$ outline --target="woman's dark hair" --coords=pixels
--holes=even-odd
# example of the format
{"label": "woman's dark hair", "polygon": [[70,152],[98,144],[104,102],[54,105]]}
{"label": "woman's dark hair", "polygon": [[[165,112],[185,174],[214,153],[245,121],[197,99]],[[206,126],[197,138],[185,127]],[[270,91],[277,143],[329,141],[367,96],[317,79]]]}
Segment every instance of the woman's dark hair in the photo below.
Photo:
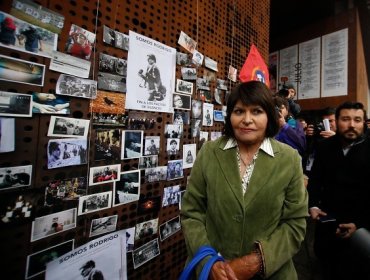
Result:
{"label": "woman's dark hair", "polygon": [[268,117],[268,121],[266,131],[266,137],[274,137],[278,133],[279,129],[279,116],[275,108],[272,94],[269,88],[263,83],[259,81],[247,81],[249,82],[242,83],[236,86],[228,97],[227,100],[227,114],[225,120],[224,134],[229,137],[235,137],[233,129],[231,123],[230,118],[236,104],[239,100],[245,105],[258,105],[262,107],[265,111]]}

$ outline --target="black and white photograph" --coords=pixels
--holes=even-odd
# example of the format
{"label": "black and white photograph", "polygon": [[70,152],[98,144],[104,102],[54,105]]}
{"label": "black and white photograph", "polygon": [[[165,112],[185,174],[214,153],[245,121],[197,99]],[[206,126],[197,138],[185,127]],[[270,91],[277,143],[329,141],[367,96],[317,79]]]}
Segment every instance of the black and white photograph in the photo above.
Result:
{"label": "black and white photograph", "polygon": [[123,33],[114,30],[104,25],[103,28],[103,42],[114,47],[128,51],[129,47],[129,36]]}
{"label": "black and white photograph", "polygon": [[169,237],[180,230],[181,228],[180,216],[177,216],[164,223],[159,226],[160,240],[163,241],[167,238]]}
{"label": "black and white photograph", "polygon": [[167,180],[167,166],[156,166],[158,167],[146,168],[145,171],[145,181],[148,182],[157,182]]}
{"label": "black and white photograph", "polygon": [[75,57],[82,59],[89,60],[92,53],[92,48],[95,42],[95,37],[96,37],[95,33],[91,32],[76,25],[72,24],[70,28],[69,35],[65,48],[65,52]]}
{"label": "black and white photograph", "polygon": [[31,242],[53,235],[72,229],[76,227],[76,220],[77,208],[73,208],[67,210],[40,217],[36,218],[32,223]]}
{"label": "black and white photograph", "polygon": [[90,120],[84,119],[80,119],[63,117],[55,116],[51,116],[47,136],[60,137],[69,137],[85,139],[87,138],[89,128]]}
{"label": "black and white photograph", "polygon": [[157,234],[158,226],[158,218],[156,218],[151,220],[145,221],[141,223],[136,224],[135,233],[135,240],[138,240],[142,238],[149,237],[155,234]]}
{"label": "black and white photograph", "polygon": [[173,155],[177,155],[179,154],[180,146],[180,139],[178,138],[167,138],[167,155],[169,156]]}
{"label": "black and white photograph", "polygon": [[234,82],[238,81],[237,80],[237,69],[235,68],[231,65],[229,65],[228,75],[228,79]]}
{"label": "black and white photograph", "polygon": [[96,81],[81,78],[62,74],[59,76],[56,87],[56,94],[65,95],[74,97],[78,97],[90,99],[95,99],[97,95]]}
{"label": "black and white photograph", "polygon": [[122,133],[121,157],[121,159],[138,158],[142,156],[143,154],[143,141],[144,141],[143,137],[144,133],[143,131],[127,130],[123,130]]}
{"label": "black and white photograph", "polygon": [[134,269],[136,269],[147,262],[159,255],[160,255],[160,251],[158,242],[158,238],[152,240],[140,247],[134,250],[133,250],[132,254]]}
{"label": "black and white photograph", "polygon": [[157,167],[158,165],[158,155],[152,155],[148,156],[140,157],[139,160],[138,165],[138,169],[143,169]]}
{"label": "black and white photograph", "polygon": [[203,70],[203,78],[208,81],[214,83],[212,82],[216,82],[217,79],[216,72],[213,71],[205,68]]}
{"label": "black and white photograph", "polygon": [[112,199],[112,191],[106,191],[108,192],[97,193],[84,196],[83,196],[79,198],[78,211],[78,215],[82,215],[94,212],[103,210],[111,207]]}
{"label": "black and white photograph", "polygon": [[127,129],[136,130],[147,130],[152,129],[154,128],[156,123],[157,117],[153,112],[134,111],[130,111],[129,110],[128,115]]}
{"label": "black and white photograph", "polygon": [[29,23],[6,13],[0,11],[0,17],[2,20],[1,25],[0,42],[0,46],[37,55],[50,58],[52,56],[52,52],[56,50],[57,48],[58,35],[48,30],[38,26]]}
{"label": "black and white photograph", "polygon": [[47,155],[48,161],[47,163],[48,169],[60,168],[61,167],[78,165],[82,165],[87,163],[87,139],[81,139],[65,138],[63,139],[57,139],[49,140],[47,148]]}
{"label": "black and white photograph", "polygon": [[32,114],[53,114],[66,115],[70,113],[70,98],[68,97],[57,95],[52,93],[48,93],[32,92]]}
{"label": "black and white photograph", "polygon": [[6,118],[0,117],[0,153],[14,152],[15,148],[15,119],[13,118]]}
{"label": "black and white photograph", "polygon": [[27,260],[26,269],[25,279],[29,279],[40,274],[46,270],[46,264],[49,262],[59,258],[61,256],[70,251],[74,249],[74,239],[72,239],[54,246],[52,246],[46,249],[39,251],[27,256]]}
{"label": "black and white photograph", "polygon": [[199,137],[200,133],[200,129],[202,128],[202,119],[192,119],[191,122],[190,127],[191,125],[191,136],[194,138]]}
{"label": "black and white photograph", "polygon": [[196,50],[193,53],[193,55],[192,60],[195,65],[200,66],[202,65],[204,59],[204,55]]}
{"label": "black and white photograph", "polygon": [[184,195],[186,190],[182,190],[184,191],[180,191],[179,194],[179,200],[178,207],[179,205],[179,210],[181,210],[181,207],[183,195]]}
{"label": "black and white photograph", "polygon": [[115,45],[116,31],[113,29],[112,29],[105,25],[103,25],[103,42],[114,47]]}
{"label": "black and white photograph", "polygon": [[133,227],[125,229],[126,241],[126,252],[132,252],[132,251],[134,248],[135,229],[135,228],[136,227]]}
{"label": "black and white photograph", "polygon": [[216,140],[222,136],[222,132],[220,131],[211,131],[210,134],[210,140],[212,141]]}
{"label": "black and white photograph", "polygon": [[183,160],[181,159],[177,160],[169,160],[168,163],[167,176],[167,180],[174,180],[179,178],[183,178]]}
{"label": "black and white photograph", "polygon": [[181,76],[183,80],[196,80],[197,78],[197,69],[195,68],[181,67]]}
{"label": "black and white photograph", "polygon": [[191,108],[191,95],[185,94],[173,93],[173,108],[175,109],[190,110]]}
{"label": "black and white photograph", "polygon": [[214,110],[214,121],[219,122],[224,122],[225,119],[224,118],[223,112],[219,110]]}
{"label": "black and white photograph", "polygon": [[0,168],[0,191],[8,189],[11,189],[21,187],[26,187],[31,185],[32,173],[32,165],[26,165],[24,166],[19,166]]}
{"label": "black and white photograph", "polygon": [[40,64],[32,62],[32,63],[25,60],[18,59],[1,55],[0,56],[0,80],[31,85],[38,86],[44,86],[45,65]]}
{"label": "black and white photograph", "polygon": [[127,124],[128,118],[129,117],[125,114],[115,114],[107,113],[93,112],[92,115],[92,123],[94,127],[114,127],[125,128]]}
{"label": "black and white photograph", "polygon": [[200,131],[199,140],[200,142],[204,142],[208,141],[209,137],[209,132],[207,131]]}
{"label": "black and white photograph", "polygon": [[40,205],[40,192],[34,190],[36,189],[26,188],[28,189],[22,189],[21,195],[17,192],[9,192],[5,194],[0,196],[0,224],[20,224],[25,222],[30,223],[34,216],[35,209],[37,205]]}
{"label": "black and white photograph", "polygon": [[54,180],[48,183],[45,189],[45,199],[44,206],[52,206],[58,204],[63,201],[74,200],[78,200],[79,197],[86,195],[87,191],[87,177],[74,177],[74,178]]}
{"label": "black and white photograph", "polygon": [[186,49],[188,52],[193,53],[194,53],[195,50],[196,52],[197,42],[194,40],[184,32],[182,30],[181,32],[178,40],[178,44]]}
{"label": "black and white photograph", "polygon": [[126,77],[117,75],[114,75],[109,73],[99,72],[98,75],[98,81],[97,83],[98,89],[102,90],[106,90],[123,93],[126,92]]}
{"label": "black and white photograph", "polygon": [[203,120],[202,125],[205,126],[213,126],[213,115],[214,105],[209,103],[203,103]]}
{"label": "black and white photograph", "polygon": [[118,181],[120,178],[120,173],[121,165],[119,164],[115,164],[113,165],[109,165],[92,167],[90,168],[89,179],[89,186],[94,185],[109,183],[114,181]]}
{"label": "black and white photograph", "polygon": [[120,176],[120,180],[114,183],[114,206],[125,204],[135,201],[139,201],[140,193],[141,175],[140,170],[134,170],[130,171],[121,172]]}
{"label": "black and white photograph", "polygon": [[100,53],[99,56],[99,71],[115,75],[123,76],[126,77],[127,75],[127,61],[123,59],[109,55],[108,54]]}
{"label": "black and white photograph", "polygon": [[176,92],[192,95],[193,93],[193,84],[192,82],[188,82],[180,79],[177,79],[176,84]]}
{"label": "black and white photograph", "polygon": [[193,65],[192,60],[192,54],[185,53],[179,52],[177,52],[176,55],[176,64],[182,66],[188,67]]}
{"label": "black and white photograph", "polygon": [[95,146],[95,150],[94,159],[95,161],[104,160],[120,160],[121,150],[121,137],[120,139],[121,129],[96,129]]}
{"label": "black and white photograph", "polygon": [[150,38],[129,30],[130,42],[130,50],[128,53],[127,65],[128,63],[127,78],[126,109],[172,113],[171,95],[175,90],[176,49],[163,44]]}
{"label": "black and white photograph", "polygon": [[204,59],[205,63],[205,67],[217,72],[218,72],[218,70],[217,61],[214,60],[209,57],[205,56]]}
{"label": "black and white photograph", "polygon": [[183,132],[183,125],[177,124],[166,124],[165,129],[165,137],[168,138],[182,138]]}
{"label": "black and white photograph", "polygon": [[4,116],[25,117],[32,117],[32,96],[27,94],[24,94],[9,92],[0,91],[0,116]]}
{"label": "black and white photograph", "polygon": [[90,238],[94,236],[105,234],[116,230],[117,221],[118,219],[118,215],[114,215],[110,216],[96,219],[93,219],[91,222],[90,232],[89,236]]}
{"label": "black and white photograph", "polygon": [[173,186],[165,187],[163,191],[162,207],[164,207],[175,204],[179,203],[179,197],[180,185],[177,185]]}
{"label": "black and white photograph", "polygon": [[37,4],[29,0],[13,0],[11,10],[11,14],[18,18],[36,25],[48,30],[54,33],[60,34],[64,25],[65,17],[62,15],[43,6]]}
{"label": "black and white photograph", "polygon": [[151,213],[158,214],[158,212],[161,206],[161,198],[160,196],[156,196],[154,197],[146,197],[140,198],[138,204],[137,213],[140,215],[149,214]]}
{"label": "black and white photograph", "polygon": [[196,144],[187,144],[183,145],[183,169],[190,168],[192,168],[195,160],[196,158]]}
{"label": "black and white photograph", "polygon": [[197,78],[196,83],[197,89],[208,90],[210,90],[210,84],[209,80],[208,80],[205,78]]}
{"label": "black and white photograph", "polygon": [[145,146],[144,155],[158,155],[160,150],[160,136],[146,136],[145,139]]}
{"label": "black and white photograph", "polygon": [[222,90],[227,90],[226,80],[218,79],[216,81],[216,88]]}
{"label": "black and white photograph", "polygon": [[190,111],[184,111],[176,110],[173,115],[173,124],[178,125],[189,125],[190,123]]}
{"label": "black and white photograph", "polygon": [[226,92],[217,88],[215,88],[214,93],[214,98],[217,104],[223,105],[224,104],[223,100],[225,99],[226,93]]}
{"label": "black and white photograph", "polygon": [[96,238],[82,245],[52,261],[47,263],[45,276],[45,280],[58,280],[62,279],[66,280],[87,279],[104,279],[109,280],[118,279],[127,280],[126,239],[126,230],[119,230],[121,231],[112,232]]}
{"label": "black and white photograph", "polygon": [[192,99],[192,103],[191,114],[192,119],[201,119],[202,117],[202,109],[203,107],[202,102],[203,101],[199,100]]}
{"label": "black and white photograph", "polygon": [[75,57],[71,55],[56,51],[54,51],[52,57],[50,61],[49,69],[58,72],[83,78],[88,78],[89,76],[91,65],[91,61],[87,60],[81,58]]}

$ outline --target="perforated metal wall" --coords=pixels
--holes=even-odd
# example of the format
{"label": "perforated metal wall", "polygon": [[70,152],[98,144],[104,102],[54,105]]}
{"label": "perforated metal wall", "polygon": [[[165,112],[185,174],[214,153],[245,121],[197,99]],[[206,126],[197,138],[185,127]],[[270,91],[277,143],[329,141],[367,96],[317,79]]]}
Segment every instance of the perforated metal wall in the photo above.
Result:
{"label": "perforated metal wall", "polygon": [[[251,43],[255,44],[263,56],[267,59],[269,46],[269,0],[255,1],[191,0],[162,0],[148,1],[118,0],[96,1],[86,0],[64,1],[45,0],[35,2],[65,16],[65,24],[58,41],[58,50],[63,52],[71,24],[75,24],[96,34],[96,43],[95,52],[91,59],[93,63],[90,79],[96,79],[100,52],[127,59],[127,51],[114,48],[103,43],[103,24],[125,34],[131,30],[159,41],[174,48],[181,52],[187,52],[177,43],[181,30],[198,42],[198,51],[218,62],[217,78],[227,80],[228,66],[232,65],[238,69],[243,65]],[[27,255],[74,238],[76,247],[90,240],[88,236],[92,219],[118,214],[117,229],[125,229],[158,216],[160,224],[180,214],[177,204],[161,208],[158,214],[137,215],[137,201],[98,212],[77,217],[77,229],[60,233],[31,243],[30,238],[32,220],[24,221],[9,225],[1,223],[0,240],[2,250],[1,265],[12,279],[24,279]],[[49,138],[47,134],[50,115],[35,115],[31,118],[16,118],[16,152],[0,154],[0,167],[14,166],[31,164],[33,168],[32,185],[28,190],[12,190],[0,192],[1,201],[11,200],[23,193],[30,192],[37,197],[33,218],[76,207],[76,201],[49,208],[43,207],[44,192],[46,184],[52,180],[88,175],[88,165],[74,166],[47,170],[47,158],[46,149]],[[130,252],[128,256],[128,279],[176,279],[182,270],[187,255],[181,230],[160,243],[160,255],[134,271]],[[43,88],[1,81],[0,91],[10,91],[29,94],[33,91],[54,93],[59,73],[48,70],[50,59],[0,47],[0,54],[35,62],[46,65],[45,83]],[[145,131],[145,135],[161,135],[161,153],[159,157],[159,165],[167,165],[168,160],[182,158],[182,151],[176,156],[168,157],[165,153],[164,128],[166,124],[172,123],[172,114],[160,113],[151,113],[156,122],[153,128]],[[163,181],[156,183],[147,183],[142,175],[141,197],[162,196],[164,187],[181,184],[181,190],[185,189],[187,177],[190,173],[190,169],[185,169],[184,179],[172,181]],[[88,99],[71,98],[71,117],[90,119]],[[190,125],[185,125],[181,144],[199,143],[190,136]],[[120,161],[123,171],[137,169],[137,159]],[[6,13],[10,12],[12,0],[3,0],[0,4],[0,10]],[[213,127],[202,127],[207,131],[222,131],[223,125],[216,122]],[[90,131],[90,154],[92,159],[95,130]],[[91,159],[90,166],[105,165],[117,163],[113,161],[95,162]],[[135,249],[152,239],[147,238],[135,243]],[[96,187],[101,190],[112,190],[110,184]],[[201,66],[198,70],[198,78],[204,74]],[[177,78],[181,77],[180,68],[177,66]],[[43,279],[45,275],[41,274],[34,279]],[[215,109],[221,110],[221,105],[215,104]],[[229,89],[235,84],[228,81]],[[211,84],[212,90],[216,84]],[[196,92],[192,98],[197,98]]]}

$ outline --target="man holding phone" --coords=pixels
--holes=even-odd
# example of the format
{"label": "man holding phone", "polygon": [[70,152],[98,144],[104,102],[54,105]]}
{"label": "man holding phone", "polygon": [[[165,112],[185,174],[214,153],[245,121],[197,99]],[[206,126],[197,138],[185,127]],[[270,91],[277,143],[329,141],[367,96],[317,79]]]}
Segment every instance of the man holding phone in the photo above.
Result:
{"label": "man holding phone", "polygon": [[350,246],[350,238],[358,228],[370,229],[370,191],[368,174],[370,169],[370,139],[365,133],[366,112],[362,104],[358,102],[345,102],[337,108],[335,116],[337,127],[336,135],[323,140],[318,144],[308,185],[310,213],[312,219],[317,220],[314,247],[315,253],[320,260],[323,268],[324,279],[367,279],[365,275],[365,268],[354,262],[355,259]]}

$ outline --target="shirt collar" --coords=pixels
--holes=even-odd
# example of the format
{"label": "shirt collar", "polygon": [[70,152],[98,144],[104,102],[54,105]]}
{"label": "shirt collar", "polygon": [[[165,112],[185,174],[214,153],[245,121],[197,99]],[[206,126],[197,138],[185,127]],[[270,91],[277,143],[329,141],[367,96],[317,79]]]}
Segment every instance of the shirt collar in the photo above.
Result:
{"label": "shirt collar", "polygon": [[[266,153],[272,157],[274,157],[274,154],[271,143],[270,138],[265,138],[262,143],[259,149],[263,150]],[[237,142],[236,142],[235,138],[229,138],[226,144],[223,149],[223,150],[227,150],[233,148],[237,146]]]}

